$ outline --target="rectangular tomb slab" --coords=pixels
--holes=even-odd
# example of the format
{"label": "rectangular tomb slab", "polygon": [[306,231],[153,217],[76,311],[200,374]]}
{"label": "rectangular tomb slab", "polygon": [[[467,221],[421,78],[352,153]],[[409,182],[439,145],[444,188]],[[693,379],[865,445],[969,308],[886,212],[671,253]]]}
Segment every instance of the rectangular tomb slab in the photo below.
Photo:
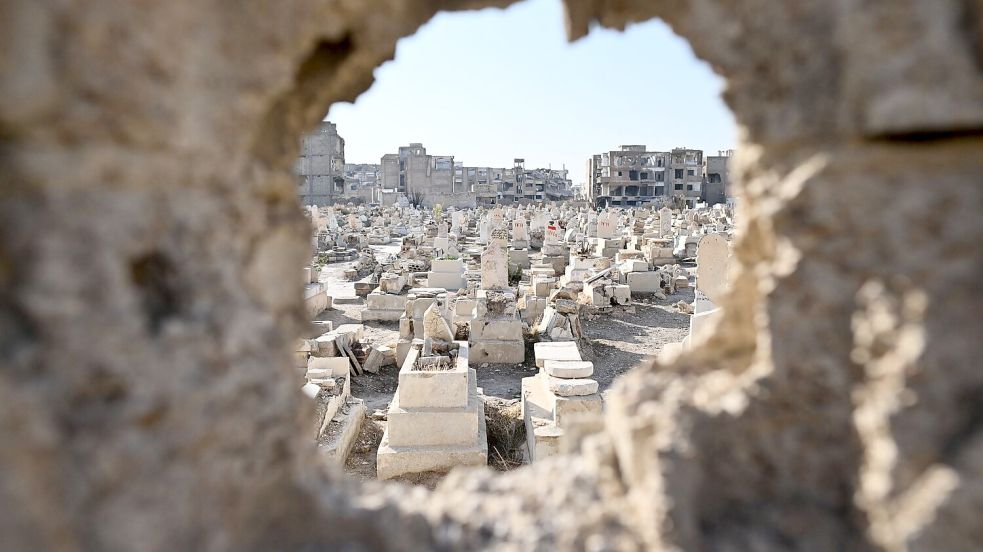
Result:
{"label": "rectangular tomb slab", "polygon": [[593,374],[594,368],[593,363],[589,361],[575,361],[545,360],[544,367],[548,375],[558,378],[585,378],[589,377]]}
{"label": "rectangular tomb slab", "polygon": [[449,370],[431,371],[414,370],[414,365],[420,354],[419,350],[414,348],[409,351],[400,369],[398,389],[401,408],[462,408],[468,405],[468,345],[462,342],[459,349],[459,354],[455,364]]}
{"label": "rectangular tomb slab", "polygon": [[627,278],[627,283],[632,294],[647,293],[653,293],[662,291],[661,285],[662,279],[660,273],[655,271],[647,272],[629,272]]}
{"label": "rectangular tomb slab", "polygon": [[351,364],[350,359],[346,356],[341,356],[337,357],[309,357],[308,362],[307,371],[316,370],[324,370],[332,375],[336,377],[348,374]]}
{"label": "rectangular tomb slab", "polygon": [[590,395],[597,393],[598,389],[598,385],[597,381],[589,378],[561,378],[548,376],[549,390],[557,396],[566,397],[574,397]]}
{"label": "rectangular tomb slab", "polygon": [[428,272],[427,283],[429,287],[442,288],[451,291],[455,291],[462,288],[466,285],[461,273],[442,272]]}
{"label": "rectangular tomb slab", "polygon": [[[431,269],[433,272],[444,273],[463,274],[465,268],[463,262],[459,259],[436,259],[431,262]],[[431,287],[442,287],[440,286],[428,286]]]}
{"label": "rectangular tomb slab", "polygon": [[497,340],[485,339],[477,342],[471,345],[471,354],[475,365],[483,363],[502,364],[521,364],[525,358],[525,343],[521,338],[516,340]]}
{"label": "rectangular tomb slab", "polygon": [[540,342],[534,344],[535,357],[537,367],[543,368],[546,360],[557,360],[578,361],[582,360],[579,350],[576,343],[567,341],[569,342]]}
{"label": "rectangular tomb slab", "polygon": [[494,319],[488,320],[476,319],[471,322],[471,340],[477,342],[483,340],[509,340],[522,341],[523,337],[522,330],[522,322],[518,319]]}
{"label": "rectangular tomb slab", "polygon": [[390,442],[388,430],[384,433],[377,455],[377,478],[383,480],[411,473],[436,472],[445,472],[457,466],[487,466],[488,449],[485,417],[482,413],[479,417],[478,436],[474,443],[467,446],[444,445],[430,446],[393,446]]}
{"label": "rectangular tomb slab", "polygon": [[[476,383],[471,383],[469,391],[467,407],[461,408],[405,408],[401,403],[398,389],[388,410],[387,421],[387,429],[390,446],[413,446],[466,445],[473,444],[478,437],[479,429],[479,417],[484,415],[483,404],[478,395]],[[471,376],[471,381],[476,382],[476,376]]]}
{"label": "rectangular tomb slab", "polygon": [[602,398],[600,394],[596,393],[591,395],[568,397],[552,396],[552,410],[554,423],[559,427],[563,428],[567,426],[571,420],[581,416],[590,415],[599,415],[602,411]]}

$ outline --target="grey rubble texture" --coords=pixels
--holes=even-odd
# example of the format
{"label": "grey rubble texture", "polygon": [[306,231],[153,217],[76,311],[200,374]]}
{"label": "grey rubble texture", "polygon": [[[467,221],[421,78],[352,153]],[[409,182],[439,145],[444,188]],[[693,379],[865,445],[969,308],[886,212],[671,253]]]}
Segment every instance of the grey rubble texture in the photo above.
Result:
{"label": "grey rubble texture", "polygon": [[394,54],[394,44],[441,10],[507,5],[507,0],[88,1],[83,3],[10,0],[0,3],[0,452],[0,527],[5,549],[202,550],[328,548],[421,550],[469,548],[759,550],[966,550],[983,543],[983,374],[979,359],[983,304],[983,0],[687,0],[567,0],[570,37],[583,36],[593,21],[612,28],[661,16],[727,81],[724,97],[743,129],[734,179],[741,192],[741,226],[725,313],[709,343],[665,365],[641,366],[615,384],[604,427],[577,455],[504,474],[458,472],[433,492],[354,483],[315,469],[289,346],[305,316],[296,272],[307,256],[308,228],[298,206],[290,170],[300,136],[314,127],[332,102],[352,99],[371,84],[373,69]]}

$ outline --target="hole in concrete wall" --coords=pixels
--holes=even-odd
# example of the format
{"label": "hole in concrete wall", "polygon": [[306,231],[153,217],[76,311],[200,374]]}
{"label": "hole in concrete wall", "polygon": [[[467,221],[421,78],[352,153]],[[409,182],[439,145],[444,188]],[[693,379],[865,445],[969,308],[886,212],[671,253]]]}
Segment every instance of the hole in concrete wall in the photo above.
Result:
{"label": "hole in concrete wall", "polygon": [[[627,197],[613,204],[624,207],[646,204],[642,191],[670,195],[676,190],[700,192],[685,176],[695,174],[696,154],[687,168],[664,167],[674,147],[689,145],[713,153],[734,147],[733,117],[719,98],[722,81],[658,20],[629,28],[625,33],[600,29],[579,43],[567,44],[562,26],[562,12],[558,0],[533,0],[502,10],[440,14],[397,47],[395,60],[376,69],[376,83],[353,104],[333,104],[327,121],[305,138],[300,161],[301,201],[322,213],[330,205],[343,226],[356,217],[356,231],[323,244],[312,268],[334,300],[334,307],[316,316],[316,324],[331,323],[334,334],[326,348],[352,359],[351,395],[362,402],[329,406],[331,398],[318,391],[319,415],[332,412],[339,423],[321,419],[322,445],[345,434],[346,409],[366,411],[363,426],[354,439],[345,468],[355,478],[372,479],[377,475],[376,453],[389,420],[387,410],[398,385],[398,362],[379,367],[372,373],[357,373],[369,365],[376,345],[396,350],[400,327],[396,322],[367,321],[356,337],[350,328],[338,333],[339,326],[362,323],[366,305],[356,297],[352,280],[370,277],[378,265],[358,259],[357,242],[373,232],[373,218],[362,219],[356,206],[381,202],[379,196],[335,195],[338,175],[323,174],[324,198],[316,197],[317,176],[303,172],[316,166],[335,167],[338,153],[357,172],[390,156],[400,172],[417,165],[429,175],[442,167],[448,172],[448,189],[431,196],[406,187],[406,173],[393,180],[393,189],[404,193],[410,204],[432,209],[454,206],[457,196],[475,204],[480,180],[519,167],[565,167],[574,181],[586,185],[583,165],[594,153],[618,151],[622,144],[647,144],[624,147],[664,153],[642,157],[652,168],[623,170],[625,184],[611,187]],[[584,323],[597,331],[583,342],[602,392],[619,375],[660,352],[668,344],[682,341],[690,329],[689,314],[675,303],[693,301],[693,289],[677,290],[676,282],[662,280],[637,301],[612,296],[603,307],[611,311]],[[488,399],[484,406],[489,464],[503,471],[522,465],[526,435],[520,400],[520,381],[538,372],[531,341],[517,363],[474,362],[480,386]],[[315,80],[322,81],[340,57],[337,45],[327,45],[316,58],[330,61]],[[362,347],[340,352],[334,340],[347,331]],[[386,262],[401,246],[375,245],[375,261]],[[653,65],[672,75],[678,89],[651,75]],[[663,187],[666,171],[677,170],[678,185]],[[502,184],[502,191],[529,188],[529,181]],[[470,336],[467,326],[456,326],[455,338],[467,342]],[[680,103],[701,96],[700,108],[679,109]],[[413,477],[407,480],[432,486],[440,477]],[[673,198],[665,203],[677,209],[688,205],[684,198]],[[513,287],[521,281],[521,271],[508,277]],[[524,201],[495,201],[493,205],[530,204]],[[474,181],[468,185],[454,183],[455,175]],[[421,244],[403,244],[403,251],[414,252]],[[405,321],[411,332],[420,321]],[[678,166],[690,161],[680,152]],[[427,163],[413,157],[435,156]],[[328,386],[344,386],[340,379]]]}

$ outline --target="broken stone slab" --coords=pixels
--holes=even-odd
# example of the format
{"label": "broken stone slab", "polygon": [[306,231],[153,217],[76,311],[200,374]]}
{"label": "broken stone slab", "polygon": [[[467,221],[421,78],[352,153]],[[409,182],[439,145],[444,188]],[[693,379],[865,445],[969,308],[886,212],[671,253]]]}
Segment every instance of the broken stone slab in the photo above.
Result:
{"label": "broken stone slab", "polygon": [[352,375],[361,375],[363,371],[361,365],[356,357],[352,348],[351,347],[351,342],[347,335],[339,335],[335,341],[336,346],[339,353],[339,357],[347,356],[351,362],[351,371]]}
{"label": "broken stone slab", "polygon": [[313,384],[324,390],[329,391],[333,390],[337,387],[337,383],[333,377],[312,377],[308,376],[309,384]]}
{"label": "broken stone slab", "polygon": [[627,283],[632,294],[662,292],[662,277],[660,273],[655,271],[649,271],[647,272],[629,272],[627,276]]}
{"label": "broken stone slab", "polygon": [[694,309],[692,305],[683,301],[678,301],[675,306],[681,312],[685,314],[694,314]]}
{"label": "broken stone slab", "polygon": [[544,311],[537,329],[538,333],[542,335],[549,335],[551,331],[556,324],[557,314],[554,307],[547,306]]}
{"label": "broken stone slab", "polygon": [[425,312],[423,317],[424,337],[428,337],[435,340],[448,342],[453,341],[454,337],[446,321],[441,314],[440,309],[436,303],[432,303]]}
{"label": "broken stone slab", "polygon": [[305,339],[301,339],[296,342],[294,352],[309,353],[316,350],[316,346],[312,340]]}
{"label": "broken stone slab", "polygon": [[556,299],[554,306],[557,312],[564,314],[576,314],[579,309],[579,304],[575,301],[568,299]]}
{"label": "broken stone slab", "polygon": [[551,410],[554,423],[561,428],[566,428],[586,416],[595,416],[602,412],[603,399],[599,393],[595,394],[565,397],[554,394],[552,395],[552,406]]}
{"label": "broken stone slab", "polygon": [[302,388],[302,392],[309,398],[313,400],[316,398],[321,389],[319,385],[312,383],[306,383]]}
{"label": "broken stone slab", "polygon": [[378,373],[378,372],[382,365],[383,357],[382,353],[373,348],[369,352],[361,368],[366,372],[371,373]]}
{"label": "broken stone slab", "polygon": [[337,348],[336,341],[339,336],[343,336],[347,338],[347,343],[352,343],[360,341],[363,337],[364,333],[364,326],[361,324],[343,324],[332,330],[321,335],[314,340],[317,347],[317,356],[341,356],[342,353]]}
{"label": "broken stone slab", "polygon": [[338,356],[336,357],[312,357],[308,359],[308,373],[319,370],[323,370],[335,377],[343,376],[349,372],[351,363],[347,356]]}
{"label": "broken stone slab", "polygon": [[567,379],[588,378],[593,374],[594,366],[592,362],[588,361],[552,360],[548,360],[544,362],[544,368],[549,375],[555,378]]}
{"label": "broken stone slab", "polygon": [[591,395],[597,392],[598,388],[598,384],[596,380],[585,378],[572,378],[574,379],[551,377],[549,379],[549,390],[558,396],[565,397],[582,396]]}
{"label": "broken stone slab", "polygon": [[579,350],[575,342],[540,342],[534,344],[534,350],[537,367],[542,368],[546,360],[582,360]]}

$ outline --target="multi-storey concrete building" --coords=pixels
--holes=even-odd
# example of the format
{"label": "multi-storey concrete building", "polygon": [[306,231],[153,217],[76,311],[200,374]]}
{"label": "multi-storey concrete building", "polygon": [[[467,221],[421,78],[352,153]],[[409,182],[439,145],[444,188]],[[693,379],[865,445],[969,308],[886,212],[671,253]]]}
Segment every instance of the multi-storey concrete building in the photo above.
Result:
{"label": "multi-storey concrete building", "polygon": [[476,174],[475,187],[478,205],[545,202],[549,201],[560,201],[572,198],[572,183],[567,176],[568,170],[538,169],[526,169],[524,159],[516,158],[512,168],[465,168],[465,174],[472,173]]}
{"label": "multi-storey concrete building", "polygon": [[478,205],[506,204],[565,200],[572,197],[571,182],[567,177],[567,170],[537,169],[525,169],[524,160],[515,158],[513,168],[465,166],[462,162],[455,162],[453,156],[429,156],[422,144],[414,143],[400,149],[398,154],[383,155],[379,173],[381,185],[386,191],[404,194],[413,203],[429,206],[439,203],[445,206],[470,207]]}
{"label": "multi-storey concrete building", "polygon": [[381,181],[381,165],[377,164],[345,164],[345,197],[358,198],[368,203],[380,201]]}
{"label": "multi-storey concrete building", "polygon": [[571,191],[572,183],[568,177],[568,172],[565,168],[557,170],[549,168],[526,169],[524,159],[514,159],[513,176],[515,185],[514,202],[532,202],[559,201],[572,198]]}
{"label": "multi-storey concrete building", "polygon": [[398,154],[387,154],[381,158],[381,182],[384,189],[404,194],[410,202],[418,205],[431,206],[438,204],[449,206],[469,207],[474,205],[475,193],[463,184],[459,187],[453,156],[437,156],[427,154],[425,147],[419,143],[412,143],[408,146],[400,147]]}
{"label": "multi-storey concrete building", "polygon": [[491,167],[466,167],[459,161],[455,166],[455,188],[474,193],[476,205],[490,205],[500,203],[506,169]]}
{"label": "multi-storey concrete building", "polygon": [[587,170],[587,181],[585,194],[593,206],[600,207],[611,205],[618,206],[640,206],[656,202],[664,202],[675,196],[680,196],[690,204],[699,199],[702,185],[702,151],[678,147],[669,152],[648,151],[645,145],[623,145],[617,150],[595,155],[588,159]]}
{"label": "multi-storey concrete building", "polygon": [[673,196],[682,196],[691,205],[700,199],[703,179],[703,150],[684,148],[674,148],[670,153],[668,159],[668,178],[673,186],[666,191]]}
{"label": "multi-storey concrete building", "polygon": [[303,138],[300,155],[295,165],[294,171],[298,176],[298,196],[304,205],[324,205],[333,203],[336,198],[340,198],[346,192],[344,173],[344,151],[345,143],[343,138],[339,135],[335,124],[325,121],[320,124],[317,130]]}
{"label": "multi-storey concrete building", "polygon": [[712,205],[718,203],[727,203],[727,198],[731,196],[731,191],[729,185],[729,165],[730,159],[733,154],[733,150],[722,150],[715,156],[706,156],[704,169],[705,181],[702,196],[703,200]]}
{"label": "multi-storey concrete building", "polygon": [[587,185],[587,194],[592,205],[602,207],[610,205],[621,206],[641,206],[665,198],[667,194],[667,182],[672,182],[668,176],[669,154],[665,152],[650,151],[643,145],[623,145],[617,150],[595,155],[588,159]]}

